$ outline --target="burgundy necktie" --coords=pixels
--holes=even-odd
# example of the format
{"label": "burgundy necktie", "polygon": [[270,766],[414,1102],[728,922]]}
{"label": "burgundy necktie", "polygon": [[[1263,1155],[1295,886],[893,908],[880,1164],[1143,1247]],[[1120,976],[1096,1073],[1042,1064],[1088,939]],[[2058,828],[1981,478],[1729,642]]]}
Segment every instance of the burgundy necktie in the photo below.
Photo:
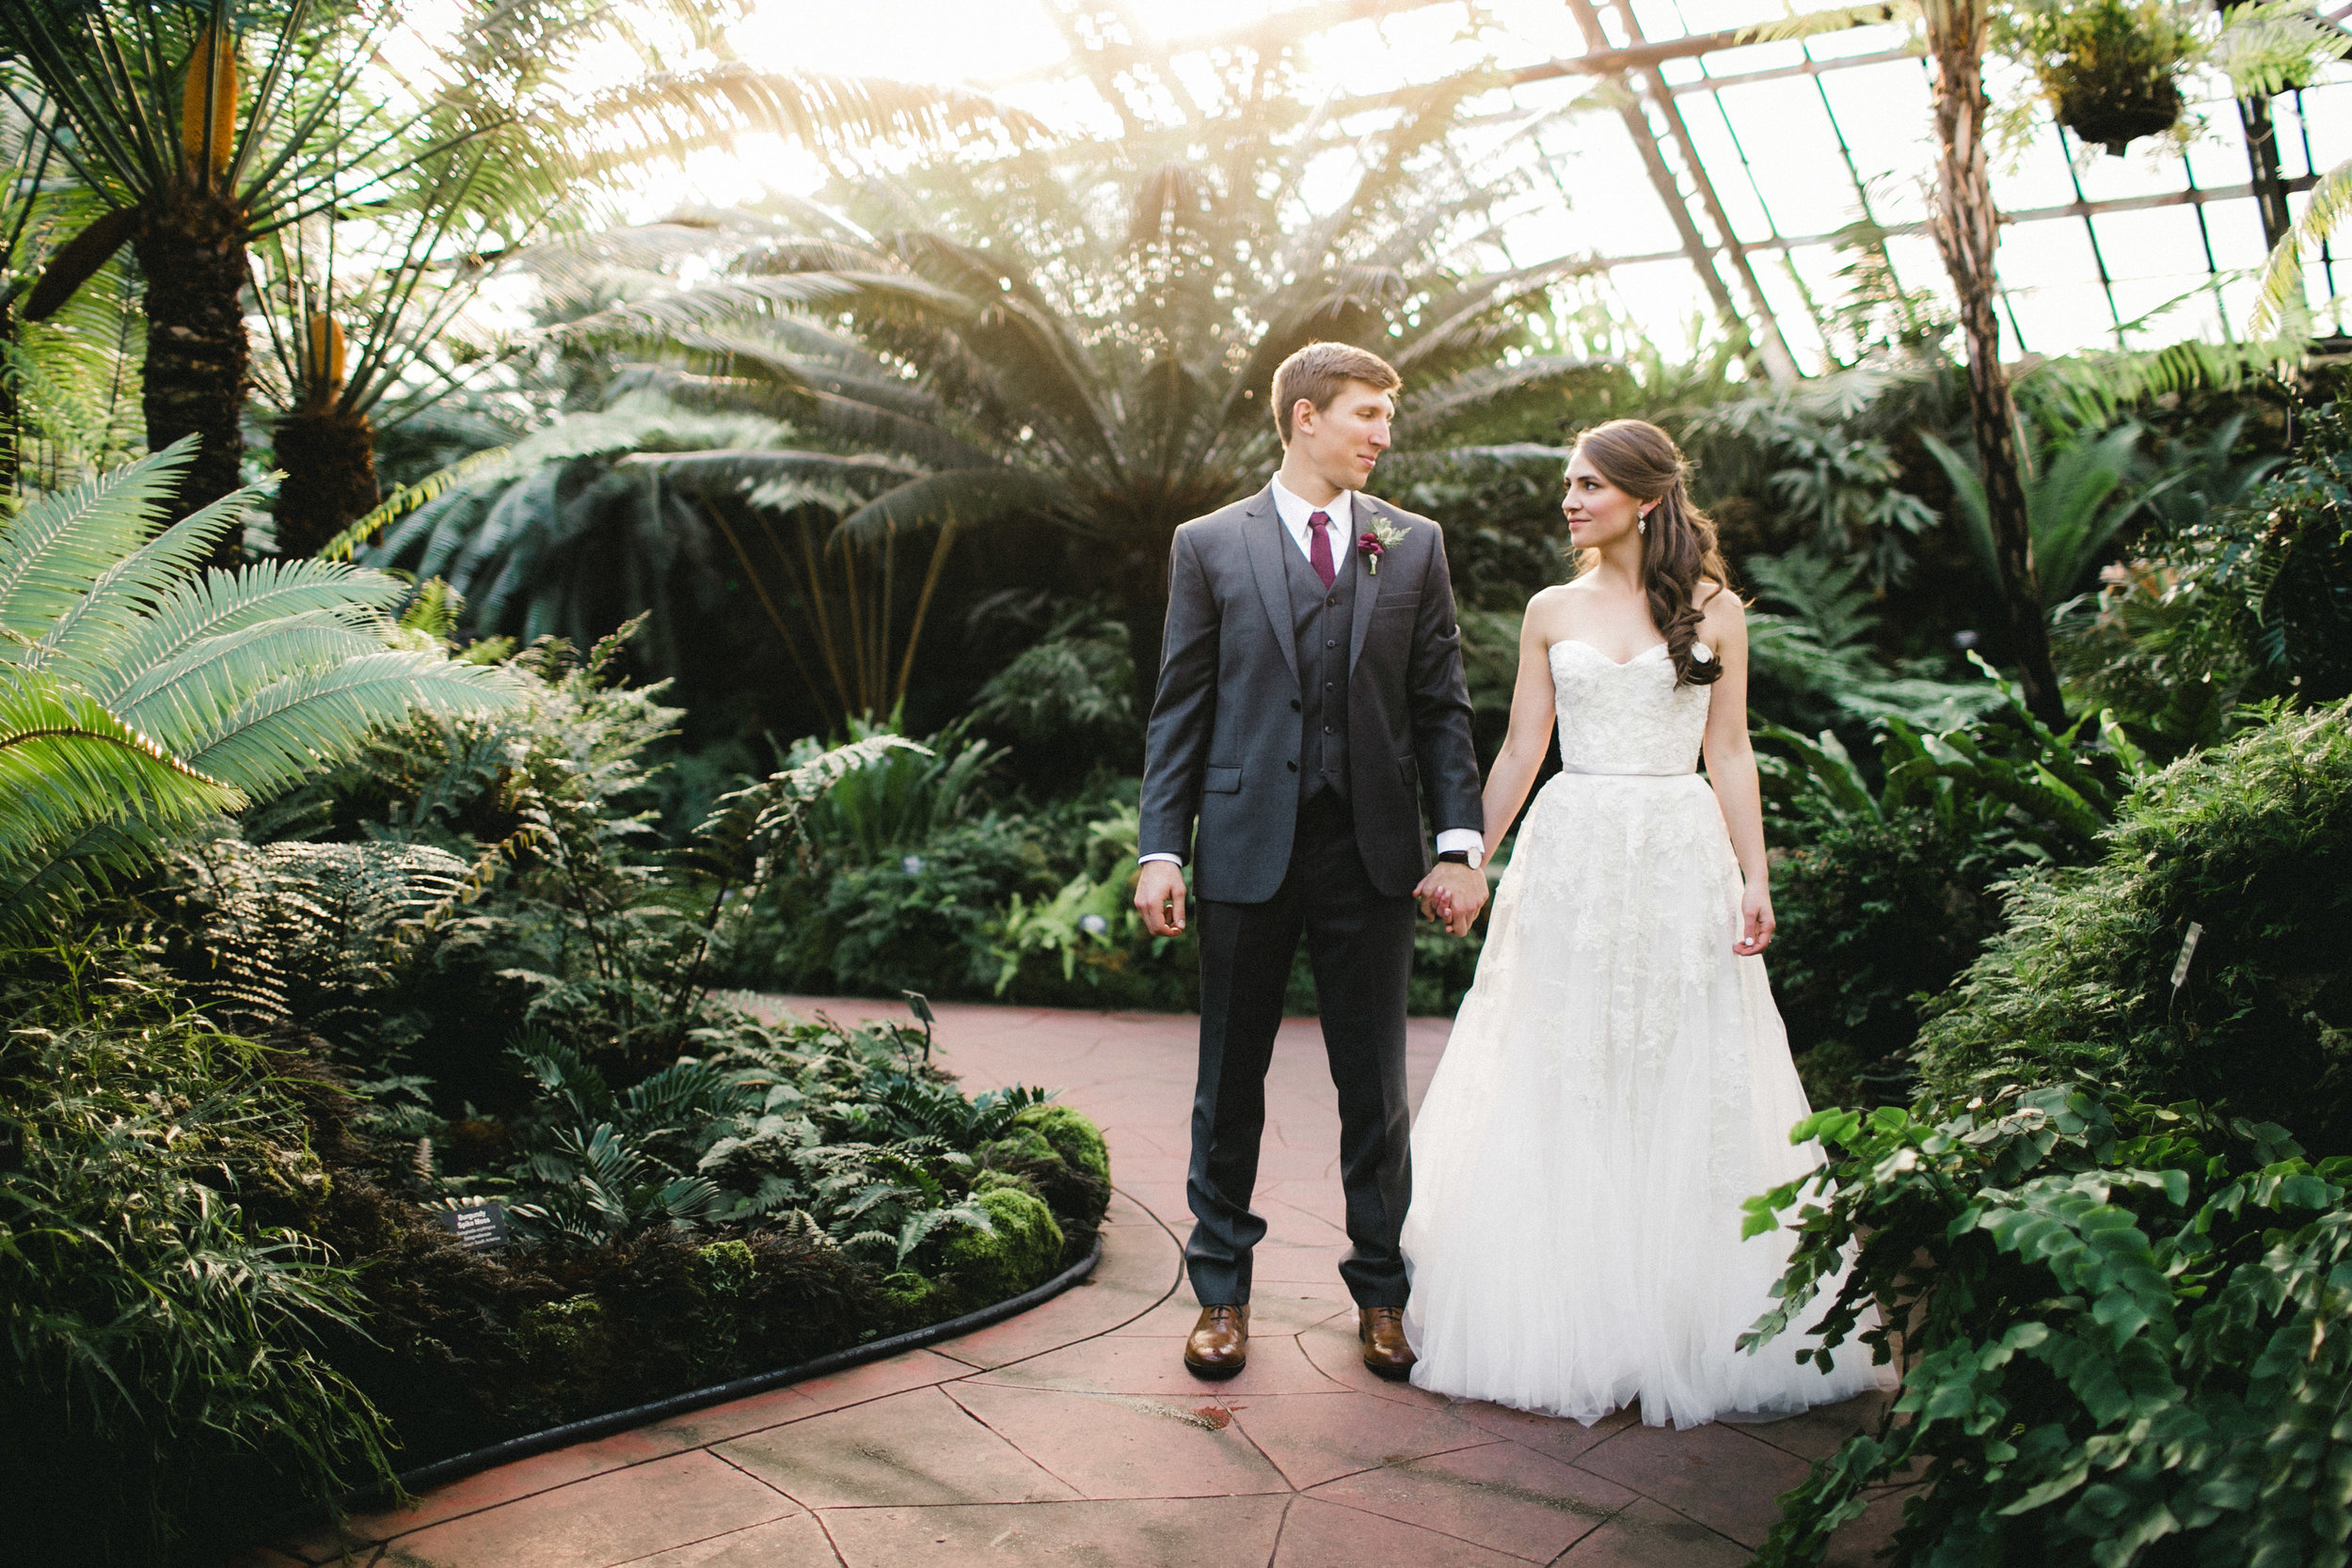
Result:
{"label": "burgundy necktie", "polygon": [[1330,519],[1326,512],[1316,511],[1309,519],[1311,535],[1311,564],[1327,589],[1335,582],[1336,571],[1329,535]]}

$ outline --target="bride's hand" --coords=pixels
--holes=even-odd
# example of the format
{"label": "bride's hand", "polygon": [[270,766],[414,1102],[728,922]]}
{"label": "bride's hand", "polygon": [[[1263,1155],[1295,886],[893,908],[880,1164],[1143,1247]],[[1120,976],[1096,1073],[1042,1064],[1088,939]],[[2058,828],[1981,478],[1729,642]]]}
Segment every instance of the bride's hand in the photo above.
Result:
{"label": "bride's hand", "polygon": [[1751,883],[1744,890],[1740,905],[1740,933],[1734,945],[1735,955],[1742,957],[1759,955],[1770,945],[1776,926],[1769,887]]}

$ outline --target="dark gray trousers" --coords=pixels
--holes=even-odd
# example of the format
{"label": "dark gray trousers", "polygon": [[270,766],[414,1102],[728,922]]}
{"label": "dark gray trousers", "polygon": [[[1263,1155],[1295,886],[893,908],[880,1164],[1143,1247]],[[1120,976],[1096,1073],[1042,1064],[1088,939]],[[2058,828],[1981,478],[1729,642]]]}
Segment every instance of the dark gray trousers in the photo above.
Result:
{"label": "dark gray trousers", "polygon": [[1386,896],[1375,890],[1363,866],[1347,805],[1327,791],[1302,804],[1287,875],[1273,898],[1256,905],[1203,901],[1198,906],[1202,1018],[1187,1192],[1196,1225],[1185,1247],[1186,1266],[1198,1299],[1203,1306],[1246,1303],[1250,1297],[1252,1250],[1268,1227],[1250,1209],[1264,1118],[1264,1084],[1289,975],[1302,930],[1308,943],[1329,1069],[1338,1094],[1346,1232],[1353,1246],[1339,1271],[1359,1307],[1402,1307],[1408,1291],[1397,1238],[1410,1195],[1405,1063],[1406,1010],[1416,906],[1411,896]]}

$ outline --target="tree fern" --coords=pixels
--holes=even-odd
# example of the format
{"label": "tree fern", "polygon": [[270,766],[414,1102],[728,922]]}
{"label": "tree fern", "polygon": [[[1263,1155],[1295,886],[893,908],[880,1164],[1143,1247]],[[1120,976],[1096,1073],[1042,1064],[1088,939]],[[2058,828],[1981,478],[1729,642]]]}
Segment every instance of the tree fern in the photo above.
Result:
{"label": "tree fern", "polygon": [[193,448],[188,442],[33,502],[0,529],[0,928],[38,920],[44,910],[79,901],[115,874],[140,865],[197,821],[285,788],[329,763],[356,755],[370,733],[418,711],[450,714],[496,708],[515,700],[500,673],[393,642],[387,610],[405,594],[398,581],[360,568],[317,562],[196,575],[219,538],[258,498],[246,489],[160,529],[158,513]]}

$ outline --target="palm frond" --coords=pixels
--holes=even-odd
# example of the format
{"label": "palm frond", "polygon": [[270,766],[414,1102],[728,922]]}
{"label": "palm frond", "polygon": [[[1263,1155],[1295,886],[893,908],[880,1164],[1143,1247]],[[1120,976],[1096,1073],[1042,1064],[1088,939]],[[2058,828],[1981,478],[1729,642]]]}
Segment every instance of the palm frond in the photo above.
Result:
{"label": "palm frond", "polygon": [[281,791],[326,765],[355,757],[372,733],[421,712],[445,717],[495,710],[516,700],[501,671],[457,663],[440,655],[385,649],[346,660],[339,665],[285,675],[262,687],[219,721],[199,727],[185,742],[189,764],[260,796]]}
{"label": "palm frond", "polygon": [[320,618],[356,626],[377,622],[405,594],[405,586],[388,575],[341,562],[299,560],[259,562],[235,573],[213,571],[189,578],[157,598],[138,629],[112,649],[104,669],[83,671],[79,677],[92,693],[111,705],[137,705],[167,683],[177,661],[218,638],[280,625],[299,626]]}
{"label": "palm frond", "polygon": [[29,641],[41,637],[53,622],[75,608],[105,573],[143,542],[194,453],[197,440],[191,436],[149,457],[87,480],[70,489],[40,497],[0,528],[0,629]]}
{"label": "palm frond", "polygon": [[245,798],[233,785],[179,759],[85,694],[41,671],[0,668],[0,891],[23,882],[47,860],[46,849],[111,825],[148,848],[202,816],[240,807]]}
{"label": "palm frond", "polygon": [[2259,281],[2255,306],[2249,323],[2249,336],[2263,339],[2300,330],[2301,317],[2307,313],[2303,292],[2303,258],[2334,233],[2352,208],[2352,159],[2331,167],[2312,189],[2303,212],[2271,251]]}
{"label": "palm frond", "polygon": [[844,518],[835,531],[838,538],[851,543],[869,543],[912,529],[984,524],[1019,514],[1066,518],[1075,512],[1070,486],[1044,473],[1009,467],[957,470],[929,474],[891,489]]}

